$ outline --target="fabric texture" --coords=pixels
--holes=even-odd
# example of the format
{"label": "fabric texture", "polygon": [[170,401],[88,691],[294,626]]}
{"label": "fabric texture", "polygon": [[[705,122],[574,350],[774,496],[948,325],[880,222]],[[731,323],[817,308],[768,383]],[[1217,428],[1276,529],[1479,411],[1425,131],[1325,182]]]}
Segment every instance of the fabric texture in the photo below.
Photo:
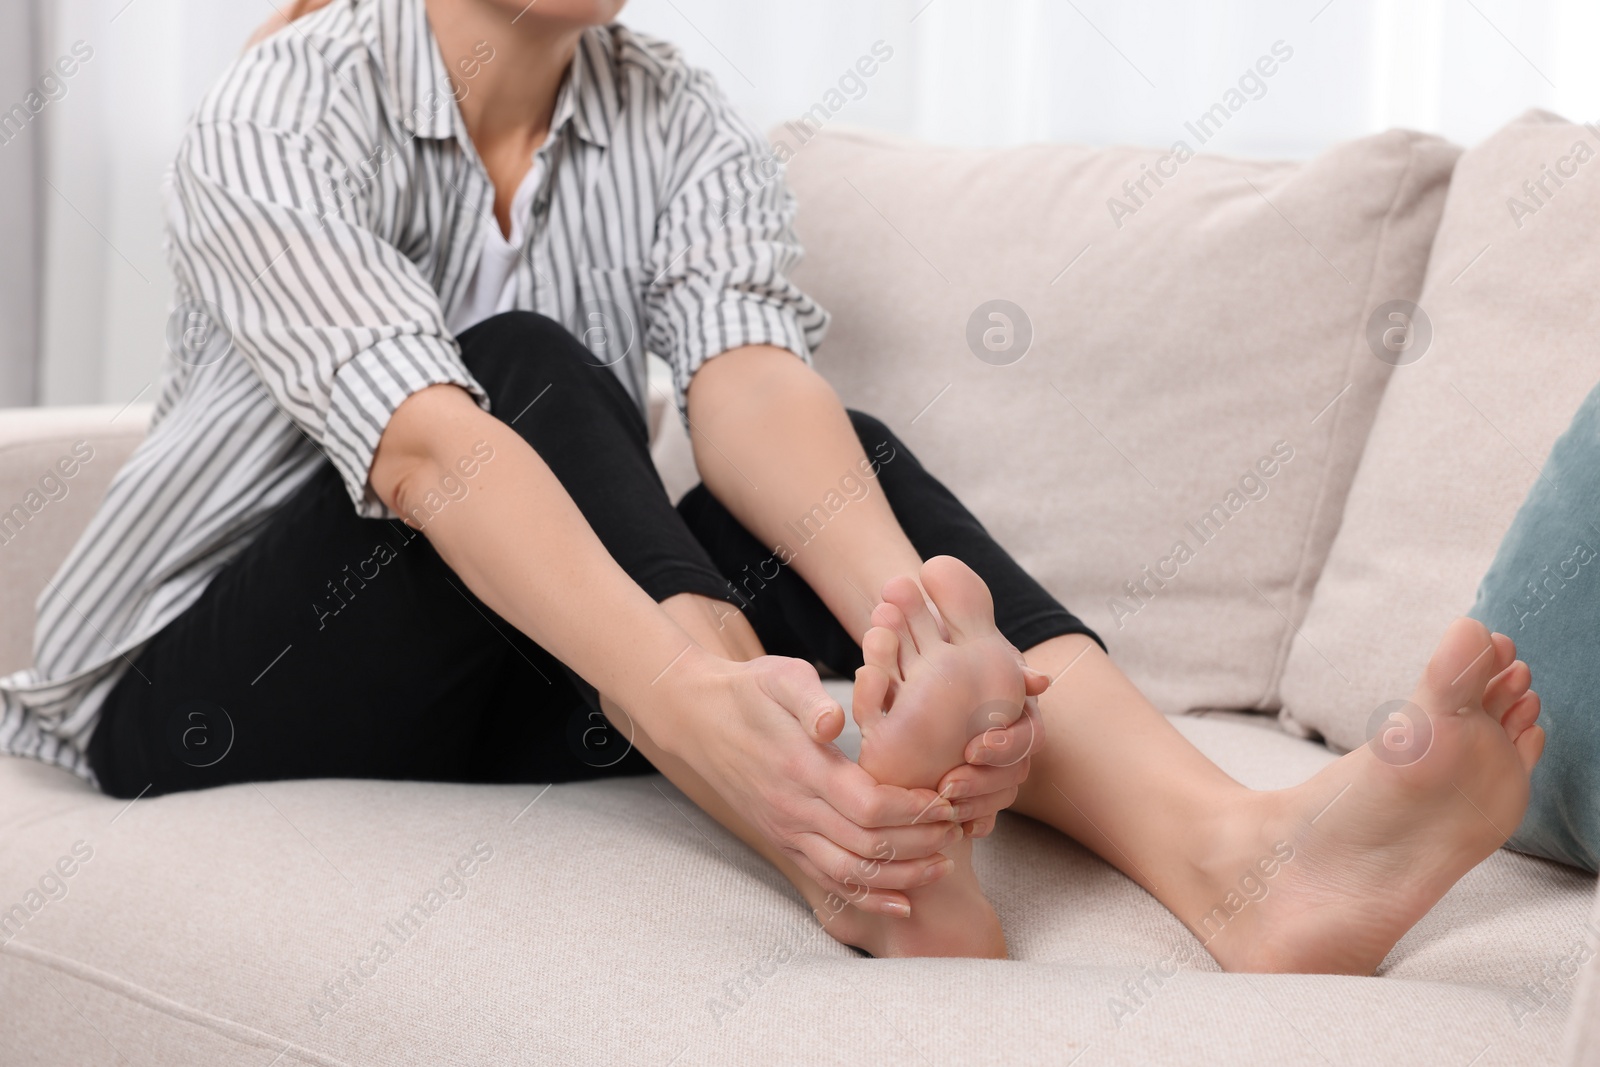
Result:
{"label": "fabric texture", "polygon": [[881,417],[1050,591],[1095,629],[1133,680],[1166,712],[1212,707],[1277,709],[1277,679],[1317,580],[1390,367],[1374,358],[1364,334],[1370,313],[1392,299],[1416,299],[1457,149],[1435,138],[1396,132],[1345,143],[1306,163],[1254,162],[1207,156],[1178,161],[1162,152],[1057,145],[982,151],[935,147],[828,127],[795,149],[787,173],[801,204],[795,226],[808,255],[793,277],[835,316],[816,364],[849,404]]}
{"label": "fabric texture", "polygon": [[471,327],[493,316],[516,308],[516,280],[517,266],[528,239],[527,231],[532,222],[534,198],[546,182],[551,141],[547,138],[534,155],[528,171],[514,193],[510,207],[511,233],[504,234],[492,211],[482,219],[484,234],[479,258],[475,266],[469,267],[460,302],[446,320],[447,328],[458,337]]}
{"label": "fabric texture", "polygon": [[[32,669],[0,681],[0,734],[46,738],[28,749],[79,771],[100,703],[143,643],[198,599],[212,577],[325,460],[332,460],[359,515],[387,517],[365,479],[389,414],[410,395],[432,384],[454,383],[489,401],[462,364],[449,322],[479,258],[494,191],[465,130],[421,0],[339,0],[245,52],[201,102],[182,142],[168,189],[168,245],[177,291],[151,429],[41,600]],[[615,373],[641,411],[647,406],[646,351],[671,365],[678,398],[702,362],[732,347],[763,342],[807,356],[826,328],[826,314],[787,277],[800,252],[790,226],[794,203],[762,139],[726,103],[708,74],[690,67],[673,47],[615,25],[585,31],[556,101],[548,146],[550,173],[515,274],[516,308],[546,313],[586,341],[593,361]],[[487,42],[459,72],[465,86],[496,56]]]}
{"label": "fabric texture", "polygon": [[1456,167],[1420,304],[1431,325],[1432,343],[1416,360],[1395,369],[1344,509],[1343,521],[1285,669],[1282,690],[1286,716],[1301,729],[1319,734],[1340,750],[1362,745],[1373,710],[1388,700],[1405,698],[1448,622],[1472,608],[1476,588],[1558,436],[1600,376],[1600,354],[1590,340],[1600,329],[1600,305],[1593,299],[1594,279],[1600,276],[1600,249],[1590,238],[1589,220],[1600,216],[1600,172],[1591,161],[1600,144],[1594,130],[1532,111],[1465,153]]}
{"label": "fabric texture", "polygon": [[1600,386],[1586,397],[1569,427],[1555,443],[1482,580],[1471,615],[1517,642],[1517,655],[1529,665],[1541,700],[1540,723],[1548,735],[1544,756],[1533,772],[1529,809],[1510,846],[1592,871],[1600,867],[1600,576],[1600,415]]}
{"label": "fabric texture", "polygon": [[[975,848],[976,864],[1006,929],[1013,961],[865,960],[829,940],[784,880],[661,779],[649,777],[546,787],[338,781],[264,783],[120,802],[35,761],[0,759],[0,824],[6,837],[4,913],[80,842],[66,894],[0,927],[0,1000],[9,1007],[0,1060],[93,1063],[135,1062],[181,1067],[250,1061],[321,1064],[790,1064],[1067,1063],[1206,1065],[1221,1063],[1290,1067],[1369,1062],[1406,1067],[1457,1063],[1546,1064],[1557,1056],[1576,980],[1568,963],[1583,944],[1594,879],[1539,859],[1502,851],[1465,878],[1395,949],[1378,978],[1220,974],[1182,924],[1123,875],[1050,829],[1012,815]],[[1317,746],[1254,726],[1186,719],[1176,724],[1229,773],[1253,787],[1286,786],[1311,774],[1331,757]]]}

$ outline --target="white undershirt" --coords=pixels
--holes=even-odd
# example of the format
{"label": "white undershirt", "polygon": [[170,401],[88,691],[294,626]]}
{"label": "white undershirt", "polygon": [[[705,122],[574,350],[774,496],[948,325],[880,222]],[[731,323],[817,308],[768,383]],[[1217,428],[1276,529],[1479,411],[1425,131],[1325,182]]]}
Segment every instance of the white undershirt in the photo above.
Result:
{"label": "white undershirt", "polygon": [[532,215],[531,205],[545,172],[545,155],[540,152],[535,154],[532,164],[516,190],[510,208],[512,231],[508,238],[502,234],[498,221],[492,214],[483,219],[484,237],[481,254],[466,283],[461,300],[447,318],[447,328],[456,335],[497,314],[514,309],[516,296],[515,277],[517,260],[521,257]]}

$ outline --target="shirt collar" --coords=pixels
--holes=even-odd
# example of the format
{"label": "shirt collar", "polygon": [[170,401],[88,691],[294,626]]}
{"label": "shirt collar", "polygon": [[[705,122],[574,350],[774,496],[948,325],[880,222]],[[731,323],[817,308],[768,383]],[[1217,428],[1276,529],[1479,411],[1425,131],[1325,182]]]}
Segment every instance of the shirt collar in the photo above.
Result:
{"label": "shirt collar", "polygon": [[[430,28],[423,0],[379,0],[377,6],[377,37],[385,71],[401,124],[415,136],[435,139],[466,138],[449,75]],[[549,139],[553,141],[569,121],[577,135],[596,146],[605,146],[621,106],[619,81],[616,75],[615,40],[610,27],[597,27],[584,31],[559,91],[552,117]]]}

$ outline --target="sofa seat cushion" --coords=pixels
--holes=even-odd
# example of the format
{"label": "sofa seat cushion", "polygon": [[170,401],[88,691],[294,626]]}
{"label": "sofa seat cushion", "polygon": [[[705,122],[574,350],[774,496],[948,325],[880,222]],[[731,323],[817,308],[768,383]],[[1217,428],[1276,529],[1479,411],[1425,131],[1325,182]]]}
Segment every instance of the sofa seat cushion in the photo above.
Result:
{"label": "sofa seat cushion", "polygon": [[[1574,980],[1565,963],[1582,942],[1594,880],[1538,859],[1502,852],[1468,876],[1393,952],[1380,979],[1224,975],[1205,957],[1174,972],[1167,960],[1199,951],[1186,929],[1134,884],[1057,832],[1012,815],[976,851],[981,874],[1003,919],[1015,959],[1005,962],[865,960],[827,939],[783,880],[657,776],[554,787],[339,781],[277,782],[126,802],[100,796],[66,774],[28,761],[0,759],[1,907],[38,902],[0,948],[0,1060],[6,1063],[327,1064],[583,1063],[720,1064],[1067,1062],[1088,1049],[1084,1063],[1469,1063],[1548,1063],[1558,1051]],[[1183,719],[1177,725],[1230,773],[1256,787],[1301,781],[1330,757],[1320,746],[1236,722]]]}

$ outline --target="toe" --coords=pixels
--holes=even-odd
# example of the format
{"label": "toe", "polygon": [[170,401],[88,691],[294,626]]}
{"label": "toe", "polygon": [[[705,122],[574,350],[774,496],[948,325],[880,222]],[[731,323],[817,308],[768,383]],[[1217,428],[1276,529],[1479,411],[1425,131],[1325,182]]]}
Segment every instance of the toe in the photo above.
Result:
{"label": "toe", "polygon": [[900,609],[889,603],[882,603],[875,609],[872,617],[875,624],[888,630],[896,637],[896,665],[892,673],[903,679],[908,675],[909,659],[916,655],[916,645],[908,621]]}
{"label": "toe", "polygon": [[969,566],[952,556],[937,556],[925,561],[921,571],[922,583],[951,632],[952,639],[958,642],[992,634],[996,631],[992,597],[984,582]]}
{"label": "toe", "polygon": [[1535,725],[1528,728],[1513,742],[1525,771],[1530,774],[1542,754],[1545,743],[1545,733],[1542,727]]}
{"label": "toe", "polygon": [[1488,630],[1478,621],[1468,618],[1459,618],[1450,624],[1425,668],[1417,693],[1417,701],[1432,714],[1449,714],[1468,706],[1478,706],[1487,685],[1496,673],[1497,650]]}
{"label": "toe", "polygon": [[1499,632],[1495,632],[1490,635],[1490,639],[1495,649],[1495,673],[1497,674],[1503,671],[1516,660],[1516,647],[1514,641],[1508,636]]}
{"label": "toe", "polygon": [[1518,700],[1528,692],[1531,686],[1531,671],[1523,661],[1515,661],[1492,679],[1484,691],[1483,706],[1486,713],[1497,721],[1503,722],[1506,714]]}
{"label": "toe", "polygon": [[890,687],[890,676],[878,666],[867,664],[858,669],[855,676],[852,698],[852,713],[857,723],[865,730],[888,709],[888,699]]}
{"label": "toe", "polygon": [[922,591],[911,578],[898,576],[885,583],[882,599],[900,610],[909,626],[910,633],[919,652],[929,649],[940,641],[939,628],[924,599]]}
{"label": "toe", "polygon": [[892,681],[904,679],[900,669],[899,659],[901,642],[895,630],[890,627],[879,625],[868,630],[862,641],[863,660],[866,665],[878,668]]}
{"label": "toe", "polygon": [[1531,727],[1538,718],[1541,708],[1541,702],[1537,693],[1531,691],[1522,695],[1508,710],[1501,721],[1507,736],[1515,742],[1523,733]]}

